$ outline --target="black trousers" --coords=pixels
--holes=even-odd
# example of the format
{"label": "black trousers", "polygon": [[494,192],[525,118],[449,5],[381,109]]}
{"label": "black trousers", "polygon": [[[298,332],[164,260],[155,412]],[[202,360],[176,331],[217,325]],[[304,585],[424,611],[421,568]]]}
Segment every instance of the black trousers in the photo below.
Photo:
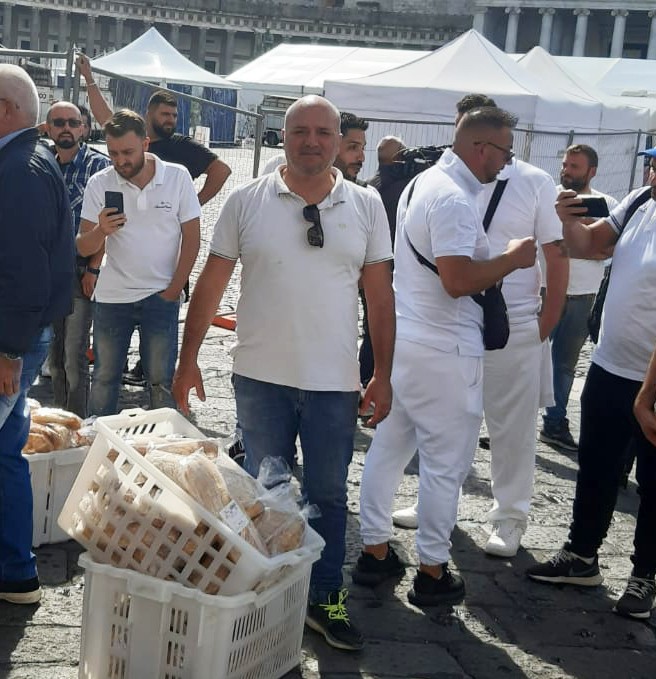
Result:
{"label": "black trousers", "polygon": [[615,376],[593,363],[588,373],[581,399],[581,423],[579,445],[579,468],[568,547],[572,551],[584,557],[594,557],[605,538],[613,515],[625,459],[625,451],[630,440],[634,438],[637,462],[636,475],[639,488],[640,503],[634,539],[634,553],[631,559],[634,565],[634,574],[639,577],[653,577],[656,572],[656,448],[645,439],[632,412],[633,402],[642,383]]}

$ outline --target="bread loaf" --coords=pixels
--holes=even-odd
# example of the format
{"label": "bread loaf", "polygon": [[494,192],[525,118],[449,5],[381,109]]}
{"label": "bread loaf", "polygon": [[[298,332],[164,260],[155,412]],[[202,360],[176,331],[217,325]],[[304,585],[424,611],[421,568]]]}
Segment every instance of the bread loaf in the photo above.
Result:
{"label": "bread loaf", "polygon": [[31,416],[32,422],[43,424],[49,424],[51,423],[63,425],[72,430],[78,430],[82,425],[82,419],[75,414],[58,408],[52,408],[42,407],[36,409],[31,412]]}
{"label": "bread loaf", "polygon": [[265,543],[269,552],[272,556],[297,549],[301,546],[305,532],[305,521],[300,513],[285,512],[267,507],[260,515],[253,520],[254,524]]}

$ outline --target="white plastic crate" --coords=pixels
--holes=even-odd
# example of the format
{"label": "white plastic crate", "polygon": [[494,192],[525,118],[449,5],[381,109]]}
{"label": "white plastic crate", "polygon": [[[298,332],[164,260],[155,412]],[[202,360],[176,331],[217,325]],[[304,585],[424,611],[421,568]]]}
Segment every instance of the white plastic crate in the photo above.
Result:
{"label": "white plastic crate", "polygon": [[62,542],[72,538],[58,526],[56,521],[89,449],[86,446],[46,453],[36,453],[23,456],[29,463],[33,500],[33,531],[32,546],[37,547],[44,544]]}
{"label": "white plastic crate", "polygon": [[299,664],[311,566],[312,561],[306,561],[265,592],[258,594],[252,592],[233,596],[210,596],[177,584],[94,562],[88,554],[81,554],[79,562],[85,570],[85,580],[79,679],[277,679]]}
{"label": "white plastic crate", "polygon": [[153,411],[138,411],[97,419],[95,425],[98,433],[59,517],[59,525],[88,550],[96,561],[181,583],[209,594],[231,595],[263,590],[278,580],[291,568],[318,559],[324,544],[322,538],[308,526],[300,549],[267,558],[201,506],[170,479],[125,442],[124,438],[146,433],[161,434],[179,433],[203,438],[202,434],[173,409],[162,409]]}

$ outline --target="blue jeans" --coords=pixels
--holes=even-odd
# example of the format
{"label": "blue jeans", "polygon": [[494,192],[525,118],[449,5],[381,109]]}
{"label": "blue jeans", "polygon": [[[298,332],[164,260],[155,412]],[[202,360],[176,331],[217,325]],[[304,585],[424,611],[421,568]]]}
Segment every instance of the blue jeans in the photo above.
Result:
{"label": "blue jeans", "polygon": [[580,352],[589,334],[587,320],[595,297],[593,293],[584,295],[567,296],[561,319],[551,334],[552,347],[553,379],[555,405],[546,408],[543,418],[546,427],[551,426],[557,427],[562,424],[566,418],[568,401],[574,379],[576,366]]}
{"label": "blue jeans", "polygon": [[73,298],[73,311],[69,316],[53,324],[54,333],[49,355],[55,405],[75,413],[83,418],[87,417],[89,393],[89,364],[87,353],[92,317],[92,302],[83,293],[79,279],[76,279]]}
{"label": "blue jeans", "polygon": [[170,391],[178,349],[178,323],[179,301],[171,302],[164,299],[157,293],[133,303],[94,303],[94,367],[89,411],[91,415],[102,416],[116,414],[122,375],[134,328],[140,326],[140,341],[139,350],[148,390],[150,408],[176,407]]}
{"label": "blue jeans", "polygon": [[47,355],[52,332],[48,327],[41,332],[24,358],[19,393],[12,396],[0,396],[0,580],[13,582],[27,580],[36,576],[36,559],[31,550],[33,526],[33,501],[28,464],[21,452],[27,440],[30,425],[29,410],[26,404],[26,395]]}
{"label": "blue jeans", "polygon": [[237,417],[241,427],[246,455],[245,468],[256,477],[261,462],[266,456],[281,457],[292,467],[295,453],[295,441],[299,435],[303,456],[303,492],[305,502],[318,506],[322,516],[310,520],[310,524],[325,540],[326,545],[319,561],[314,564],[311,577],[311,599],[322,600],[327,593],[340,589],[342,585],[342,568],[345,556],[345,540],[347,513],[347,474],[352,457],[359,396],[359,392],[309,391],[260,381],[234,374]]}

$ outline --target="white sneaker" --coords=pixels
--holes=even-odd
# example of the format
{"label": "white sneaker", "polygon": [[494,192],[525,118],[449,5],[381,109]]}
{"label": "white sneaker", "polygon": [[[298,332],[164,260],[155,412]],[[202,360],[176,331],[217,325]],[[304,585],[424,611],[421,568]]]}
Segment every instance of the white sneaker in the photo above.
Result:
{"label": "white sneaker", "polygon": [[398,527],[411,529],[415,529],[418,527],[417,508],[417,502],[415,504],[407,508],[393,512],[392,516],[393,524]]}
{"label": "white sneaker", "polygon": [[515,556],[520,546],[521,539],[526,529],[526,522],[513,519],[507,519],[493,523],[493,530],[485,546],[485,552],[488,554],[501,557],[511,557]]}

